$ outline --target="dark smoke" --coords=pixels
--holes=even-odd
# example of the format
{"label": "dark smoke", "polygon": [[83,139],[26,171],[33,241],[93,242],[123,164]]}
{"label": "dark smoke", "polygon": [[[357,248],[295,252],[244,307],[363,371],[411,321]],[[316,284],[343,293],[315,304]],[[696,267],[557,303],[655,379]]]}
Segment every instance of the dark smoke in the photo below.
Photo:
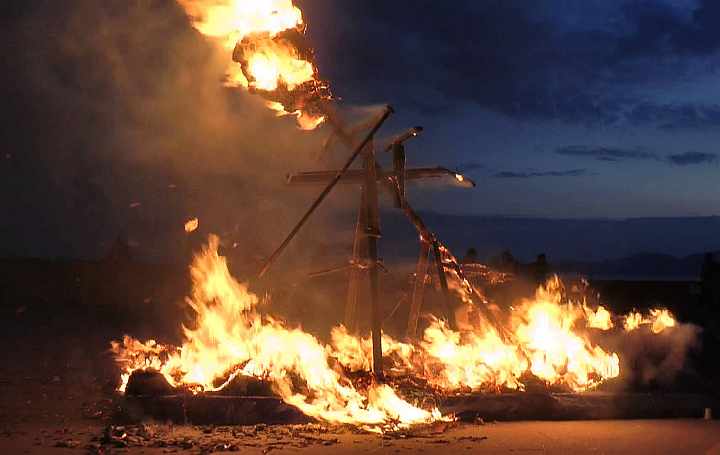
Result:
{"label": "dark smoke", "polygon": [[623,358],[622,362],[629,366],[632,379],[644,385],[654,383],[667,386],[672,384],[680,374],[688,372],[692,367],[687,361],[690,353],[699,348],[699,338],[701,330],[697,325],[686,323],[679,323],[678,325],[657,335],[653,334],[646,329],[628,334],[621,347]]}
{"label": "dark smoke", "polygon": [[689,378],[697,378],[696,366],[691,359],[693,353],[697,353],[701,349],[700,336],[703,329],[691,323],[677,322],[676,326],[669,328],[658,334],[653,334],[647,325],[630,332],[625,332],[621,327],[609,333],[594,333],[593,340],[606,350],[618,353],[620,360],[620,377],[608,384],[611,388],[618,385],[622,388],[632,390],[657,388],[675,390],[687,387]]}
{"label": "dark smoke", "polygon": [[[327,131],[309,133],[298,131],[292,118],[276,119],[257,97],[221,85],[229,56],[193,29],[179,6],[172,0],[73,0],[58,2],[35,0],[4,6],[9,21],[2,27],[1,38],[8,45],[0,78],[0,94],[6,105],[3,127],[4,146],[0,163],[2,219],[0,226],[0,255],[84,258],[102,258],[118,236],[128,239],[137,258],[164,261],[186,258],[188,246],[197,244],[211,231],[220,235],[226,245],[249,257],[269,255],[320,188],[292,190],[284,186],[284,175],[290,171],[319,167],[314,158]],[[285,257],[285,266],[331,243],[334,229],[323,229],[329,210],[320,211]],[[194,240],[188,240],[182,226],[187,219],[197,216],[201,223]],[[341,196],[332,196],[329,206],[341,200]]]}

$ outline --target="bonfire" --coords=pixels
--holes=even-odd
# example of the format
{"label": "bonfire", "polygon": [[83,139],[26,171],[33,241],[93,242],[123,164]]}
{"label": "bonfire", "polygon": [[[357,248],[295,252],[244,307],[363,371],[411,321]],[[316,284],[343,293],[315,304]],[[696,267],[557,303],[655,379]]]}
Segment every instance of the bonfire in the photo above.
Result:
{"label": "bonfire", "polygon": [[[432,316],[419,337],[398,340],[383,332],[381,340],[359,335],[340,324],[331,330],[328,343],[273,314],[272,306],[251,292],[248,284],[234,279],[218,249],[220,240],[213,235],[191,264],[192,291],[186,300],[197,316],[191,327],[183,327],[184,341],[178,346],[162,345],[153,340],[142,341],[129,336],[111,346],[122,373],[119,390],[124,392],[133,373],[140,371],[158,372],[174,390],[195,394],[223,391],[239,378],[255,378],[269,383],[273,393],[308,416],[323,422],[349,424],[377,432],[454,419],[407,391],[406,384],[416,384],[420,394],[451,394],[463,391],[491,393],[526,390],[529,380],[573,392],[586,392],[621,374],[619,355],[592,341],[594,332],[649,330],[656,335],[676,325],[674,316],[666,309],[654,309],[645,315],[635,311],[626,316],[614,316],[607,308],[569,299],[558,276],[539,286],[534,296],[502,311],[491,311],[483,293],[469,281],[451,251],[425,227],[403,198],[398,202],[415,224],[427,255],[431,243],[437,260],[437,274],[446,292],[452,292],[471,316],[457,325],[454,315]],[[268,107],[281,115],[295,115],[300,128],[310,130],[331,119],[328,103],[332,98],[328,84],[319,78],[312,51],[304,39],[306,28],[301,11],[289,0],[244,1],[240,0],[179,0],[198,31],[217,42],[230,53],[226,84],[264,97]],[[390,366],[383,381],[371,374],[380,362],[372,353],[381,346],[382,363]],[[483,273],[497,283],[507,278],[483,265]],[[187,233],[199,228],[196,217],[185,224]],[[387,178],[401,188],[405,180],[396,175]],[[451,173],[457,182],[467,183],[465,176]],[[419,281],[424,285],[425,269]]]}

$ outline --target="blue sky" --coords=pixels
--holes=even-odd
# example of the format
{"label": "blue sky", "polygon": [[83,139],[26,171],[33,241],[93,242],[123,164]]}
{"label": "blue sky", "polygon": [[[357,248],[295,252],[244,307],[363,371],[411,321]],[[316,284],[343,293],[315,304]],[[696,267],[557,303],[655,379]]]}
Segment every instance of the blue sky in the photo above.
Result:
{"label": "blue sky", "polygon": [[348,100],[360,103],[392,102],[399,110],[397,124],[424,124],[427,134],[413,146],[413,158],[422,163],[441,163],[464,168],[480,183],[474,195],[421,190],[420,205],[454,212],[562,217],[611,217],[708,215],[720,213],[715,181],[718,168],[716,144],[720,138],[720,92],[718,62],[720,4],[711,0],[651,1],[606,0],[480,1],[438,2],[337,2],[308,0],[303,2],[320,65],[339,93]]}
{"label": "blue sky", "polygon": [[[303,10],[321,74],[330,82],[343,107],[392,104],[398,109],[383,134],[422,124],[426,132],[408,147],[409,162],[414,165],[443,165],[463,170],[479,184],[475,190],[449,189],[435,185],[410,188],[412,202],[421,209],[454,214],[491,214],[559,218],[601,218],[703,216],[720,214],[717,179],[720,132],[720,2],[713,0],[470,0],[449,2],[429,0],[296,0]],[[30,0],[0,5],[0,38],[7,48],[0,69],[2,154],[0,158],[0,254],[98,256],[121,234],[150,256],[163,256],[185,242],[184,220],[199,216],[202,233],[214,232],[255,252],[267,252],[284,236],[315,194],[311,191],[289,190],[284,184],[285,173],[328,165],[315,158],[328,129],[300,133],[289,118],[277,120],[258,97],[221,86],[228,57],[193,28],[181,8],[173,0],[70,0],[63,2]],[[348,208],[347,192],[338,192],[319,215],[315,230],[338,208]],[[351,233],[352,219],[345,230],[330,230],[341,236]]]}

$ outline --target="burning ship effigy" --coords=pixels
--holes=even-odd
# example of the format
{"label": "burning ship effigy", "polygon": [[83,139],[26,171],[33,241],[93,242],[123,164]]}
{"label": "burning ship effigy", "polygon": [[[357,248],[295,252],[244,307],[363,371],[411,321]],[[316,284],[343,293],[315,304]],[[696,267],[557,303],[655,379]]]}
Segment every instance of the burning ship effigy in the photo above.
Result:
{"label": "burning ship effigy", "polygon": [[[267,261],[260,274],[265,275],[286,246],[337,184],[355,184],[362,189],[353,244],[344,324],[332,328],[328,343],[270,313],[249,287],[232,276],[215,236],[196,256],[190,269],[193,287],[186,301],[196,314],[193,328],[185,327],[183,344],[173,346],[126,337],[111,346],[122,373],[120,390],[151,414],[191,420],[216,419],[228,423],[318,421],[351,425],[378,432],[478,415],[497,418],[505,414],[538,419],[538,415],[518,412],[519,408],[539,410],[549,418],[636,416],[644,411],[619,412],[618,402],[631,403],[629,396],[619,399],[583,394],[622,374],[620,354],[602,346],[596,334],[629,334],[641,332],[662,336],[679,324],[666,308],[615,316],[606,308],[568,295],[560,279],[553,276],[531,296],[503,309],[491,303],[475,279],[471,281],[451,251],[411,207],[405,192],[406,181],[440,177],[465,188],[475,186],[467,177],[445,168],[406,168],[405,144],[422,130],[417,126],[376,148],[375,136],[393,110],[388,107],[358,128],[347,128],[334,108],[328,83],[319,78],[311,47],[306,43],[302,12],[289,0],[250,2],[235,0],[179,0],[198,31],[223,43],[233,54],[226,82],[262,96],[278,115],[295,115],[300,128],[312,130],[327,122],[333,137],[352,151],[343,168],[288,175],[288,184],[320,185],[324,188],[300,222]],[[407,328],[401,339],[383,331],[379,302],[378,259],[379,218],[378,192],[387,191],[417,231],[420,249],[410,292]],[[423,308],[423,296],[429,282],[436,283],[445,306],[442,314],[429,316],[421,329],[419,321]],[[370,335],[358,333],[358,290],[363,281],[369,282]],[[511,278],[484,266],[474,269],[491,284]],[[391,153],[393,165],[389,171],[381,167],[376,154]],[[537,384],[566,395],[530,394]],[[658,403],[645,397],[643,410],[658,409]]]}

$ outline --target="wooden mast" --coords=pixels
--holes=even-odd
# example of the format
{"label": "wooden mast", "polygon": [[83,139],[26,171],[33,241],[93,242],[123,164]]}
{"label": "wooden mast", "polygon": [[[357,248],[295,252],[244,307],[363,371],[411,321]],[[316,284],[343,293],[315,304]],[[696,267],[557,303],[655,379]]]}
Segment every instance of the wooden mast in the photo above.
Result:
{"label": "wooden mast", "polygon": [[377,174],[374,148],[371,143],[365,152],[364,169],[366,173],[366,180],[364,185],[366,209],[366,227],[365,231],[366,237],[370,293],[371,330],[373,353],[373,372],[377,381],[383,381],[382,358],[382,317],[380,305],[378,268],[378,241],[380,237]]}

